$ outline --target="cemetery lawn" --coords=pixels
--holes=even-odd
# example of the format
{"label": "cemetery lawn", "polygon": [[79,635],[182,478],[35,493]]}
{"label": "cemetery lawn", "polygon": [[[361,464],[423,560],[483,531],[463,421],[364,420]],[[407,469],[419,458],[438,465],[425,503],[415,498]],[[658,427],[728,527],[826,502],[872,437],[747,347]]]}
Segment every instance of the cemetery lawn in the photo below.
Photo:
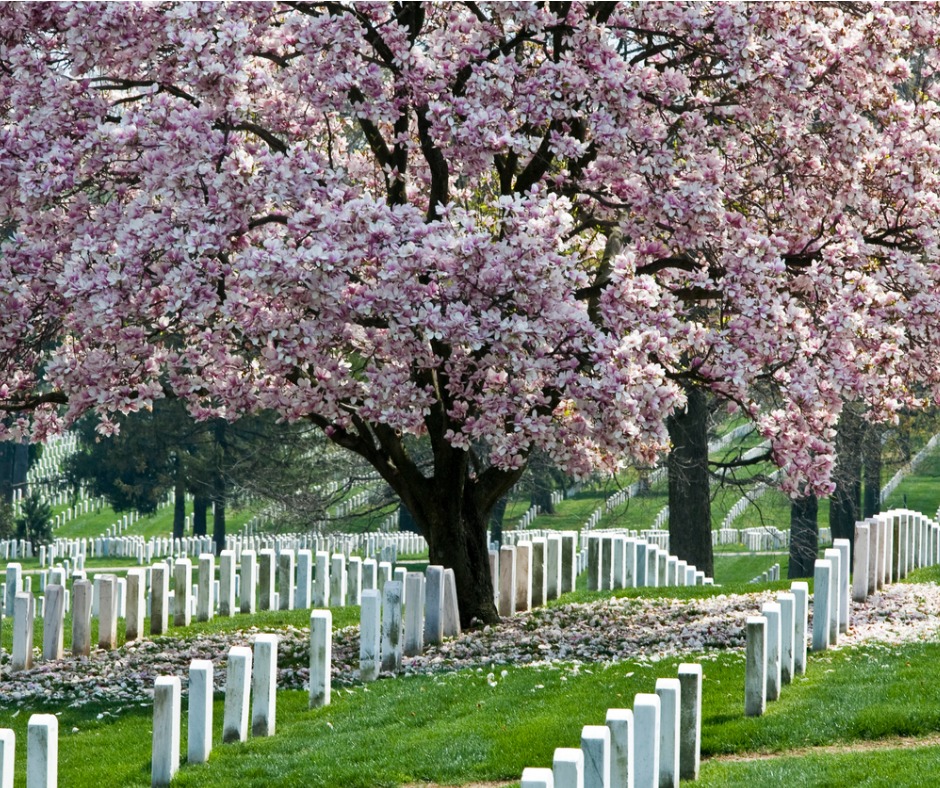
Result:
{"label": "cemetery lawn", "polygon": [[[582,725],[603,723],[607,708],[632,706],[635,693],[652,692],[657,678],[675,676],[679,662],[703,663],[702,786],[845,786],[866,785],[921,786],[940,763],[940,682],[935,681],[940,642],[919,642],[890,647],[873,643],[809,655],[807,675],[796,679],[759,719],[743,717],[744,658],[741,649],[715,649],[703,654],[611,662],[602,652],[581,662],[539,662],[528,666],[491,662],[460,670],[445,657],[431,673],[381,679],[369,685],[334,682],[331,706],[310,711],[305,690],[279,690],[276,736],[234,745],[221,745],[222,694],[215,696],[215,746],[208,765],[186,765],[186,700],[182,725],[182,765],[174,786],[321,786],[325,788],[357,788],[409,785],[465,785],[483,781],[516,786],[525,766],[549,766],[556,746],[578,746]],[[13,727],[18,741],[17,782],[25,785],[25,727],[31,712],[50,711],[59,716],[61,786],[148,786],[153,710],[147,701],[114,707],[98,701],[78,708],[52,703],[19,707],[9,695],[0,694],[0,727]],[[189,638],[242,627],[246,646],[253,631],[305,626],[308,610],[233,617],[171,631],[173,637],[160,640],[160,651],[179,654],[179,666],[186,664]],[[640,599],[663,596],[664,588],[610,593],[574,592],[552,606],[625,596]],[[670,589],[670,596],[690,599],[756,590],[754,585],[736,584],[718,590],[701,587]],[[358,608],[333,608],[336,629],[358,622]],[[923,582],[940,578],[940,568],[918,571],[911,579]],[[784,581],[755,587],[763,590],[789,587]]]}

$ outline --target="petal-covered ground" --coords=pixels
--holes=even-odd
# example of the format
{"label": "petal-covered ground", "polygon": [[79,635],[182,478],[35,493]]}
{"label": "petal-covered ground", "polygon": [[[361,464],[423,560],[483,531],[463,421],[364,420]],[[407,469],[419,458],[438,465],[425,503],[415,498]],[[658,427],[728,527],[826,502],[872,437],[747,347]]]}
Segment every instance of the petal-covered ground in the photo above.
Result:
{"label": "petal-covered ground", "polygon": [[[423,674],[506,665],[559,663],[580,664],[626,660],[650,661],[709,650],[743,649],[745,617],[758,613],[763,602],[775,599],[773,591],[743,595],[723,595],[695,600],[613,598],[596,602],[543,608],[516,616],[500,625],[464,634],[403,663],[404,674]],[[216,664],[216,688],[224,688],[226,654],[232,645],[250,645],[261,629],[250,628],[181,640],[170,638],[134,642],[114,651],[94,651],[91,657],[37,664],[33,669],[12,673],[7,655],[3,656],[0,708],[29,708],[96,703],[108,708],[101,714],[116,714],[133,706],[150,704],[155,679],[161,675],[180,675],[185,683],[192,659],[210,659]],[[940,585],[930,584],[893,584],[861,604],[852,604],[852,627],[838,642],[842,647],[872,641],[891,645],[940,637]],[[308,631],[297,628],[280,630],[278,686],[283,689],[304,689],[308,679]],[[332,681],[339,686],[359,681],[359,638],[357,626],[334,631]]]}

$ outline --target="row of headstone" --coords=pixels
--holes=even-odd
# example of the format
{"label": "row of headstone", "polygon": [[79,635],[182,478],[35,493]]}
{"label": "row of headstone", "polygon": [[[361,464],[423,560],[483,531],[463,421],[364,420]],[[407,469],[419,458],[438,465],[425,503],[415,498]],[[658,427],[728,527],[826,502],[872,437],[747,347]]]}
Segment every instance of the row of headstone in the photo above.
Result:
{"label": "row of headstone", "polygon": [[380,672],[397,672],[401,669],[403,656],[414,656],[422,654],[426,645],[439,645],[445,637],[458,637],[461,631],[454,573],[451,569],[431,564],[424,573],[407,571],[403,580],[388,581],[382,590],[370,589],[362,592],[360,627],[360,677],[365,682],[376,680]]}
{"label": "row of headstone", "polygon": [[[905,476],[913,472],[921,463],[926,457],[934,451],[940,439],[940,434],[936,434],[929,439],[925,446],[920,449],[911,460],[899,469],[884,487],[880,490],[879,500],[882,505],[887,499],[899,485]],[[938,515],[936,519],[940,519],[940,511]]]}
{"label": "row of headstone", "polygon": [[[256,635],[253,647],[235,646],[228,651],[222,733],[223,743],[246,741],[250,733],[255,738],[275,735],[276,722],[277,636],[272,634]],[[179,768],[181,749],[181,682],[178,676],[161,676],[155,681],[152,736],[151,785],[168,787]],[[213,747],[214,669],[210,660],[193,660],[190,665],[189,678],[187,759],[189,763],[206,763]],[[54,788],[58,783],[58,721],[54,714],[35,714],[30,717],[27,728],[27,785],[31,788]],[[318,707],[330,704],[332,621],[330,611],[318,610],[311,613],[310,648],[310,707]],[[15,758],[15,732],[4,728],[0,733],[0,788],[12,788]]]}
{"label": "row of headstone", "polygon": [[[778,699],[784,685],[791,683],[794,677],[806,673],[809,592],[807,582],[796,581],[791,584],[791,591],[778,593],[774,602],[765,602],[759,616],[750,616],[746,619],[745,716],[761,716],[766,710],[767,702]],[[814,609],[814,620],[819,612]]]}
{"label": "row of headstone", "polygon": [[614,531],[597,531],[587,535],[586,549],[587,587],[590,592],[630,588],[699,585],[710,585],[713,581],[694,566],[669,554],[667,550],[648,540],[657,538],[655,533],[640,539],[630,537]]}
{"label": "row of headstone", "polygon": [[[270,737],[276,734],[277,651],[278,641],[276,634],[256,635],[253,647],[234,646],[229,649],[226,670],[226,684],[223,708],[222,743],[244,742],[251,737]],[[179,768],[181,745],[181,684],[178,676],[164,676],[155,681],[152,744],[152,786],[168,786]],[[213,714],[214,676],[213,663],[208,660],[193,660],[190,665],[189,684],[187,752],[187,763],[206,763],[213,747]],[[309,707],[329,706],[331,699],[332,616],[329,610],[315,610],[311,612],[310,633],[310,672]]]}
{"label": "row of headstone", "polygon": [[697,781],[700,767],[702,704],[702,669],[700,664],[680,664],[677,678],[661,678],[656,681],[654,693],[637,693],[632,709],[614,708],[608,710],[604,725],[587,725],[582,728],[580,748],[556,748],[551,768],[526,768],[522,773],[521,788],[673,788],[678,788],[681,780]]}
{"label": "row of headstone", "polygon": [[573,531],[552,532],[548,537],[537,537],[489,551],[490,567],[493,584],[493,598],[500,616],[505,617],[540,606],[564,593],[574,590],[579,569],[577,544],[579,535]]}
{"label": "row of headstone", "polygon": [[761,583],[779,581],[780,579],[780,563],[776,563],[766,571],[755,577],[750,580],[749,583]]}
{"label": "row of headstone", "polygon": [[[34,617],[43,618],[43,661],[62,659],[64,614],[72,611],[72,655],[87,656],[91,653],[91,622],[98,617],[98,648],[110,650],[116,647],[118,619],[125,618],[125,641],[142,637],[146,615],[150,617],[150,635],[164,635],[171,626],[188,626],[194,618],[205,622],[216,615],[229,616],[237,612],[253,613],[259,610],[284,610],[360,604],[363,591],[380,591],[395,579],[404,589],[407,571],[390,563],[321,552],[314,557],[309,551],[284,551],[277,557],[273,550],[244,551],[239,565],[232,551],[223,551],[217,566],[214,554],[202,554],[195,568],[188,558],[128,570],[126,579],[102,573],[87,581],[81,571],[69,578],[61,567],[48,570],[52,582],[45,584],[45,596],[36,600],[31,592],[31,577],[23,578],[20,564],[9,564],[3,591],[6,615],[13,618],[12,670],[24,670],[32,667]],[[451,569],[448,586],[442,577],[433,597],[443,606],[438,617],[446,634],[459,634],[459,614],[456,608],[456,590]],[[72,579],[72,593],[66,589],[67,580]],[[429,642],[441,642],[438,635]]]}
{"label": "row of headstone", "polygon": [[905,578],[913,569],[940,564],[940,524],[920,513],[904,509],[897,509],[876,515],[868,520],[856,523],[853,555],[852,598],[859,603],[888,583]]}
{"label": "row of headstone", "polygon": [[[753,551],[768,551],[787,549],[790,541],[790,530],[782,530],[769,526],[739,529],[724,526],[711,532],[712,546],[718,546],[742,544],[747,549]],[[831,544],[831,529],[823,526],[819,531],[818,540],[820,544]]]}

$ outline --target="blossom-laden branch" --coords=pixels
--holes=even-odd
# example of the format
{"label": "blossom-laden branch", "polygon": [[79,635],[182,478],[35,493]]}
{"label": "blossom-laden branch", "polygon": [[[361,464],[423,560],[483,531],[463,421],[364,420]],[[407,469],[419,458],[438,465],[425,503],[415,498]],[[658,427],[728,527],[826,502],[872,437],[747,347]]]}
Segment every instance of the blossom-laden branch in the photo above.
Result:
{"label": "blossom-laden branch", "polygon": [[[537,449],[577,476],[629,457],[650,463],[668,444],[662,418],[682,403],[681,382],[690,380],[747,409],[796,487],[826,488],[831,467],[832,429],[844,399],[862,399],[882,418],[940,392],[939,149],[935,87],[938,15],[933,5],[734,5],[721,3],[327,4],[6,4],[0,10],[0,212],[11,231],[0,245],[0,399],[4,410],[37,407],[66,424],[86,411],[136,410],[171,391],[202,418],[271,408],[287,419],[310,419],[394,476],[408,466],[403,440],[432,430],[442,462],[448,447],[467,454],[466,466],[514,474]],[[770,385],[777,396],[772,407],[756,394]]]}

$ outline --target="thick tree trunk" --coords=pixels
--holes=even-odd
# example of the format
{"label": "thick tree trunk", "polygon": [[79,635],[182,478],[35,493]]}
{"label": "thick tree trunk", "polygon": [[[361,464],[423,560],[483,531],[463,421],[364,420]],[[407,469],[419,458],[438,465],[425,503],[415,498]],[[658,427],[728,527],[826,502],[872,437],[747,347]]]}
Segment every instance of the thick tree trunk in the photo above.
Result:
{"label": "thick tree trunk", "polygon": [[504,516],[508,503],[508,496],[502,496],[492,509],[490,517],[490,528],[492,541],[502,546],[502,533]]}
{"label": "thick tree trunk", "polygon": [[869,424],[866,429],[863,446],[864,480],[863,515],[866,519],[872,517],[880,511],[880,501],[882,458],[882,440],[885,428],[878,424]]}
{"label": "thick tree trunk", "polygon": [[695,386],[686,388],[687,406],[685,413],[677,412],[668,417],[667,426],[672,445],[668,459],[669,515],[670,550],[677,557],[694,565],[708,576],[713,576],[713,553],[711,529],[707,428],[708,411],[706,393]]}
{"label": "thick tree trunk", "polygon": [[477,513],[463,511],[452,520],[438,519],[432,524],[429,541],[430,563],[454,569],[461,626],[467,628],[479,624],[498,624],[499,618],[494,601],[485,522]]}
{"label": "thick tree trunk", "polygon": [[173,539],[180,539],[184,537],[185,533],[185,477],[182,462],[178,456],[175,461],[174,498]]}
{"label": "thick tree trunk", "polygon": [[13,500],[13,463],[14,443],[11,441],[0,442],[0,503],[12,504]]}
{"label": "thick tree trunk", "polygon": [[209,499],[201,495],[195,495],[193,503],[193,536],[205,536],[207,533],[207,515],[210,503]]}
{"label": "thick tree trunk", "polygon": [[213,539],[215,546],[215,551],[218,556],[225,547],[226,527],[226,497],[225,490],[223,489],[217,493],[214,503],[213,518]]}
{"label": "thick tree trunk", "polygon": [[860,519],[861,505],[862,441],[865,427],[864,423],[851,405],[846,405],[840,417],[836,439],[836,465],[833,475],[835,487],[830,500],[830,508],[829,521],[832,538],[847,539],[854,544],[855,523]]}
{"label": "thick tree trunk", "polygon": [[818,500],[814,494],[791,500],[789,565],[787,578],[800,578],[813,576],[818,550]]}

